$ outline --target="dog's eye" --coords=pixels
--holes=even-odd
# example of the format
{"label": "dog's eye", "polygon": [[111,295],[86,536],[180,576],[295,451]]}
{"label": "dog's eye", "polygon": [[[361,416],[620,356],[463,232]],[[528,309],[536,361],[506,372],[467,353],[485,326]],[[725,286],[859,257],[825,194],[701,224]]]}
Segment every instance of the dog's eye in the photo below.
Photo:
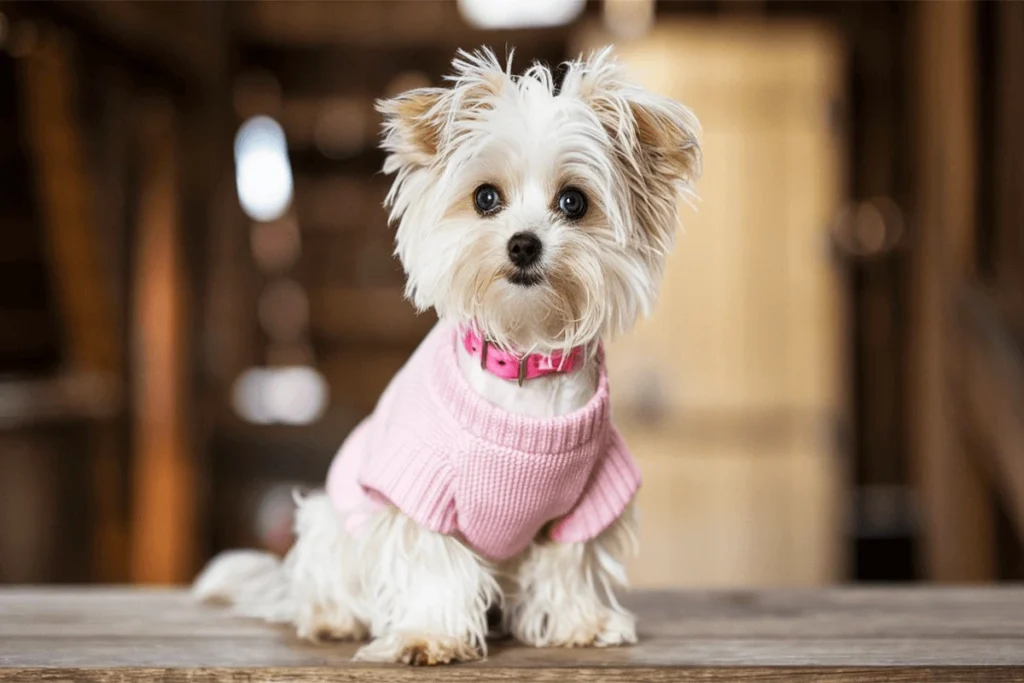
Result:
{"label": "dog's eye", "polygon": [[586,195],[578,189],[569,187],[560,192],[557,198],[557,207],[564,215],[571,219],[579,219],[586,213],[588,206]]}
{"label": "dog's eye", "polygon": [[494,185],[486,184],[476,188],[474,196],[474,202],[476,210],[482,215],[489,215],[495,213],[501,208],[502,204],[501,196],[499,191]]}

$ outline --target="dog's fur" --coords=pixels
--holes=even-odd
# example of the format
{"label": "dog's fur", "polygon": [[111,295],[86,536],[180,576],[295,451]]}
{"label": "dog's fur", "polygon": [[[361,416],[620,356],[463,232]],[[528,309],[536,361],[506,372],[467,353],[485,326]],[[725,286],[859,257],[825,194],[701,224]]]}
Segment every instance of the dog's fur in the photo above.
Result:
{"label": "dog's fur", "polygon": [[[384,116],[385,171],[396,176],[387,200],[397,225],[396,251],[407,274],[407,295],[419,310],[435,309],[442,319],[475,324],[496,344],[522,352],[566,351],[580,345],[593,352],[600,339],[629,330],[655,303],[666,256],[675,241],[679,200],[689,198],[700,169],[697,120],[687,108],[629,83],[608,49],[567,65],[559,88],[547,66],[536,64],[517,77],[487,50],[457,56],[450,88],[419,88],[377,105]],[[196,596],[232,602],[239,613],[294,625],[305,638],[373,639],[355,655],[366,660],[428,664],[477,659],[486,653],[489,608],[501,606],[502,630],[534,646],[609,646],[636,642],[635,620],[615,599],[614,589],[625,585],[624,559],[636,540],[633,508],[597,538],[585,543],[557,543],[539,536],[526,551],[499,566],[486,562],[456,538],[425,530],[393,508],[378,512],[361,535],[349,535],[326,494],[297,499],[296,543],[282,564],[267,553],[233,551],[216,558],[195,583]],[[468,381],[484,398],[509,411],[545,418],[582,408],[595,392],[598,367],[595,353],[576,371],[528,380],[524,386],[494,377],[460,349],[460,366]],[[543,246],[530,286],[515,282],[506,244],[513,233],[536,233]],[[590,208],[574,221],[558,210],[558,194],[569,186],[584,192]],[[501,209],[485,215],[474,209],[474,190],[486,183],[501,191]]]}

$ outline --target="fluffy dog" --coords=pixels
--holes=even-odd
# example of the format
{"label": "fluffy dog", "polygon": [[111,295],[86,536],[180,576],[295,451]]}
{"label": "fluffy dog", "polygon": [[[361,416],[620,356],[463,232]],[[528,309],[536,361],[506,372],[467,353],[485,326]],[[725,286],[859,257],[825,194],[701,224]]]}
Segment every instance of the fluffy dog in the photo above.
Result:
{"label": "fluffy dog", "polygon": [[324,492],[297,499],[296,543],[283,562],[265,552],[233,551],[216,558],[195,583],[198,597],[229,602],[241,614],[294,624],[301,637],[370,640],[355,656],[364,660],[429,664],[478,659],[486,654],[487,638],[500,631],[534,647],[612,646],[636,642],[635,618],[618,603],[614,591],[626,583],[624,560],[636,542],[632,501],[641,478],[611,419],[601,339],[627,331],[656,303],[663,267],[678,230],[678,204],[691,196],[701,166],[697,119],[688,108],[630,83],[608,49],[563,65],[560,85],[548,67],[536,63],[517,76],[487,49],[457,55],[447,88],[421,88],[377,104],[384,117],[385,171],[395,176],[387,201],[396,230],[396,252],[407,274],[406,294],[419,310],[435,309],[440,321],[387,388],[374,412],[346,440],[331,466]]}

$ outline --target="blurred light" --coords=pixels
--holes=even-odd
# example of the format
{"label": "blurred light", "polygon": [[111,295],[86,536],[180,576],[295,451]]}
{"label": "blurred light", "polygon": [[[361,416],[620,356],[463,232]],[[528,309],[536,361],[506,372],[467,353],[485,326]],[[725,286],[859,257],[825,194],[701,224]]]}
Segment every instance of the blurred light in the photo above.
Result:
{"label": "blurred light", "polygon": [[314,422],[324,411],[327,401],[327,385],[321,374],[312,367],[299,367],[281,368],[275,372],[271,386],[265,397],[271,413],[281,422],[288,424],[308,424]]}
{"label": "blurred light", "polygon": [[486,29],[503,29],[558,26],[568,24],[582,13],[586,0],[458,0],[458,7],[464,19],[475,27]]}
{"label": "blurred light", "polygon": [[861,257],[876,257],[899,247],[904,239],[904,221],[901,209],[894,201],[887,197],[878,197],[867,201],[849,204],[840,211],[831,228],[835,242],[850,255]]}
{"label": "blurred light", "polygon": [[357,99],[335,99],[325,106],[318,116],[313,133],[314,143],[320,152],[330,158],[342,158],[352,156],[360,152],[367,141],[368,116],[371,106],[368,101]]}
{"label": "blurred light", "polygon": [[655,14],[655,0],[604,0],[603,7],[603,19],[606,29],[618,38],[629,39],[641,37],[649,31],[654,22]]}
{"label": "blurred light", "polygon": [[250,368],[239,376],[233,388],[233,406],[237,414],[247,421],[258,424],[280,423],[294,425],[309,424],[316,421],[326,409],[328,398],[328,386],[322,375],[314,368],[306,366],[294,366],[277,368]]}
{"label": "blurred light", "polygon": [[246,214],[254,220],[266,222],[279,219],[289,207],[293,196],[293,182],[284,133],[280,125],[269,117],[259,116],[250,119],[240,128],[235,140],[236,185],[240,203]]}
{"label": "blurred light", "polygon": [[298,224],[294,217],[285,216],[278,220],[267,223],[257,223],[253,225],[250,234],[250,243],[254,259],[261,270],[270,273],[287,270],[296,262],[301,252],[301,242]]}
{"label": "blurred light", "polygon": [[262,368],[251,368],[240,375],[234,383],[232,401],[236,413],[245,420],[258,424],[269,424],[275,421],[264,403],[264,395],[270,370]]}
{"label": "blurred light", "polygon": [[3,13],[0,13],[0,49],[4,46],[7,40],[9,29],[9,23],[6,17]]}
{"label": "blurred light", "polygon": [[274,341],[294,341],[300,338],[306,330],[309,318],[309,306],[306,294],[302,287],[293,280],[280,279],[268,284],[261,294],[257,303],[259,320],[266,334]]}

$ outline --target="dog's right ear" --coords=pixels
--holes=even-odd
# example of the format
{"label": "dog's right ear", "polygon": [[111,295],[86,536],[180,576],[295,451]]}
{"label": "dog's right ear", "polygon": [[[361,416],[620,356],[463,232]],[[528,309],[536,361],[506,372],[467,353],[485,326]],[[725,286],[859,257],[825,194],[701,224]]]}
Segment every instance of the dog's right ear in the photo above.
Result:
{"label": "dog's right ear", "polygon": [[430,166],[443,154],[448,142],[459,136],[458,128],[465,123],[474,124],[496,107],[495,102],[505,88],[514,82],[510,73],[511,53],[507,58],[505,67],[501,65],[491,49],[484,47],[472,52],[459,50],[452,64],[453,73],[444,79],[452,86],[448,88],[427,87],[412,90],[390,99],[376,101],[376,109],[384,115],[382,148],[390,154],[383,170],[388,173],[403,171],[407,172]]}
{"label": "dog's right ear", "polygon": [[450,91],[446,89],[429,87],[412,90],[390,99],[376,101],[376,108],[384,117],[382,146],[390,155],[384,171],[390,173],[403,168],[412,168],[429,166],[439,151],[443,129],[448,115],[448,108],[445,103]]}

